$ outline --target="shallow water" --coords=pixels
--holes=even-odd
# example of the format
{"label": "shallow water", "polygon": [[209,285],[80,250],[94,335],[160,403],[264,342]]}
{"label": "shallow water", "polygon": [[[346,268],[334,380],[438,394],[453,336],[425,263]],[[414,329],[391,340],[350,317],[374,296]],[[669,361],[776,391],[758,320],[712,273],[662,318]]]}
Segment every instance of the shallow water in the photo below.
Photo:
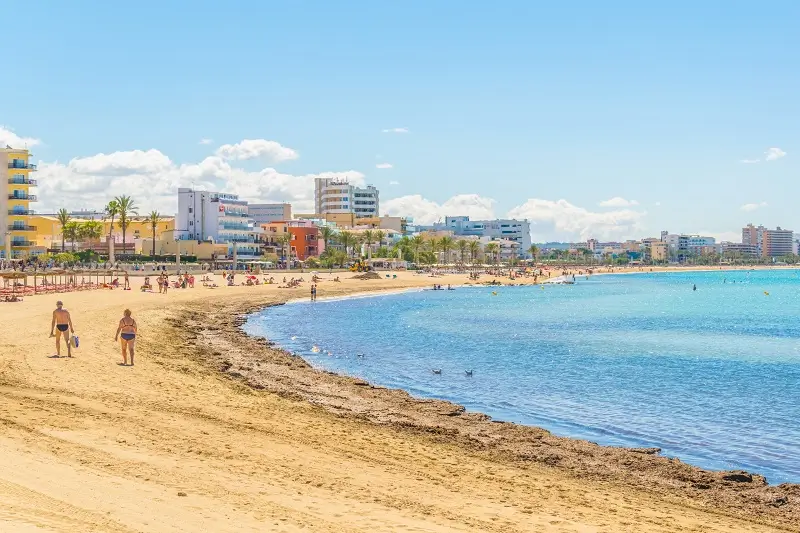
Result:
{"label": "shallow water", "polygon": [[280,306],[252,315],[244,327],[249,334],[264,336],[322,368],[359,377],[384,386],[402,388],[417,396],[447,399],[502,420],[541,426],[559,435],[582,438],[609,445],[662,447],[664,453],[703,467],[715,469],[743,469],[764,474],[771,483],[800,482],[800,277],[796,271],[696,272],[597,276],[570,286],[477,288],[460,288],[455,291],[426,291]]}

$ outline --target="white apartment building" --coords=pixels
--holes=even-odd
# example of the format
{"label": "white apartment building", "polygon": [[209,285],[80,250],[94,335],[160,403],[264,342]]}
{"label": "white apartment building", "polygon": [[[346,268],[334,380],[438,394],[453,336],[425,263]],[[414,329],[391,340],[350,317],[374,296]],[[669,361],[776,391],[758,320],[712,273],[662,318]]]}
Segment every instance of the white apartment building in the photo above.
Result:
{"label": "white apartment building", "polygon": [[683,261],[688,254],[703,254],[715,251],[717,250],[716,241],[714,237],[696,235],[676,234],[671,234],[666,231],[661,231],[661,241],[667,243],[669,250],[672,254],[676,255],[679,261]]}
{"label": "white apartment building", "polygon": [[255,222],[256,227],[266,223],[280,221],[287,221],[292,219],[292,206],[288,203],[273,203],[269,204],[248,204],[249,215]]}
{"label": "white apartment building", "polygon": [[233,256],[233,243],[236,243],[237,257],[255,257],[261,255],[254,221],[249,215],[247,202],[239,199],[238,195],[196,190],[188,188],[179,188],[178,212],[175,223],[175,239],[180,240],[210,241],[229,244],[228,256]]}
{"label": "white apartment building", "polygon": [[379,192],[373,185],[362,188],[351,185],[347,179],[339,178],[317,178],[315,182],[315,213],[319,215],[354,213],[356,217],[379,217]]}
{"label": "white apartment building", "polygon": [[475,236],[492,240],[498,240],[503,239],[515,242],[517,246],[516,250],[519,256],[527,256],[531,244],[530,225],[527,220],[505,219],[471,221],[468,216],[445,217],[445,224],[434,224],[434,230],[450,230],[457,236]]}

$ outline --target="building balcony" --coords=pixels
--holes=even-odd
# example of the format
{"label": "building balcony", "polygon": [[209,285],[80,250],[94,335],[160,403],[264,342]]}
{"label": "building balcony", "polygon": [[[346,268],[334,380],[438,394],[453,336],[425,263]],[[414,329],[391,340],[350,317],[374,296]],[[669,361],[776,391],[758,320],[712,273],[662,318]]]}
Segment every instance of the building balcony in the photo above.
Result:
{"label": "building balcony", "polygon": [[25,240],[12,240],[11,242],[11,246],[14,247],[28,247],[35,246],[36,242],[35,241]]}
{"label": "building balcony", "polygon": [[35,171],[37,170],[37,165],[28,163],[20,162],[8,162],[8,169],[15,169]]}
{"label": "building balcony", "polygon": [[8,179],[8,184],[17,185],[27,185],[36,186],[38,181],[34,179],[24,178],[12,178],[14,177]]}
{"label": "building balcony", "polygon": [[245,224],[221,223],[219,227],[222,229],[226,230],[247,231],[253,231],[253,227]]}
{"label": "building balcony", "polygon": [[17,225],[13,225],[8,227],[9,231],[13,232],[17,232],[21,231],[25,232],[30,231],[37,231],[37,227],[35,226],[23,225],[24,226]]}
{"label": "building balcony", "polygon": [[35,195],[25,195],[13,194],[9,194],[8,197],[9,200],[35,201],[37,201],[37,196]]}
{"label": "building balcony", "polygon": [[34,215],[36,211],[32,210],[27,209],[29,210],[9,210],[8,213],[9,216],[23,216]]}

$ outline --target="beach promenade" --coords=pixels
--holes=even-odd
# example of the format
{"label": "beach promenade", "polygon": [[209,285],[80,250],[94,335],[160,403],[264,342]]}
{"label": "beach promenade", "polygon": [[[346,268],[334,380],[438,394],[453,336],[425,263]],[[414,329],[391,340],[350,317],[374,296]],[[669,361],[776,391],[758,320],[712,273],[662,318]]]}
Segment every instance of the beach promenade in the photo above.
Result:
{"label": "beach promenade", "polygon": [[[236,329],[240,313],[310,295],[308,282],[295,289],[280,289],[275,285],[225,287],[217,275],[218,288],[171,289],[166,295],[138,291],[142,278],[132,278],[133,291],[109,290],[26,297],[23,302],[0,304],[0,532],[42,532],[353,532],[663,532],[800,531],[794,520],[797,501],[773,507],[768,491],[753,489],[737,508],[737,493],[726,494],[724,484],[712,486],[713,498],[678,489],[665,458],[661,485],[642,473],[655,458],[638,451],[629,456],[608,452],[611,474],[599,475],[603,454],[594,455],[593,467],[563,467],[521,457],[514,449],[502,445],[505,429],[478,416],[452,412],[452,404],[416,401],[402,393],[371,388],[368,384],[319,372],[256,339],[247,339]],[[401,272],[397,279],[359,280],[340,273],[341,282],[323,281],[318,288],[320,298],[364,292],[467,283],[467,276],[430,277]],[[73,359],[53,359],[54,344],[49,335],[51,314],[59,298],[70,312],[80,343]],[[131,309],[138,324],[136,367],[123,367],[114,334],[125,307]],[[596,448],[541,434],[542,443],[581,456]],[[765,508],[747,507],[763,495]],[[634,473],[623,470],[629,460]]]}

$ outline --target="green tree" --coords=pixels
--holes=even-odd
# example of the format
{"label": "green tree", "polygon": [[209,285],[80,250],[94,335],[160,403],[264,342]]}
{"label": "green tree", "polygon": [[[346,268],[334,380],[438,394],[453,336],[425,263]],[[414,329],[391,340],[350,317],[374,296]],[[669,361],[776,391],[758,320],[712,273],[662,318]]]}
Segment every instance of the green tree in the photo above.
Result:
{"label": "green tree", "polygon": [[292,237],[290,233],[285,233],[280,235],[276,239],[276,241],[279,245],[281,249],[282,254],[285,258],[286,269],[288,269],[291,262],[290,244]]}
{"label": "green tree", "polygon": [[462,265],[465,264],[468,251],[469,247],[469,242],[464,239],[459,239],[456,243],[456,247],[459,253],[459,260]]}
{"label": "green tree", "polygon": [[104,229],[103,225],[100,221],[90,220],[79,224],[77,231],[77,237],[82,240],[94,241],[99,240],[103,233]]}
{"label": "green tree", "polygon": [[122,245],[123,253],[125,253],[126,237],[126,232],[133,216],[138,214],[137,207],[133,199],[127,195],[123,195],[116,197],[114,201],[118,204],[118,215],[120,227],[122,234]]}
{"label": "green tree", "polygon": [[62,229],[62,234],[65,238],[70,240],[72,244],[72,251],[75,252],[75,244],[79,237],[79,223],[75,221],[69,221]]}
{"label": "green tree", "polygon": [[500,245],[496,242],[493,241],[486,244],[485,250],[491,260],[496,263],[499,263]]}
{"label": "green tree", "polygon": [[155,244],[156,232],[158,223],[161,221],[161,215],[157,211],[153,210],[148,216],[148,222],[150,226],[151,230],[152,238],[152,252],[151,254],[154,258],[156,249]]}
{"label": "green tree", "polygon": [[425,240],[423,236],[419,234],[413,236],[410,240],[409,244],[410,248],[413,252],[414,256],[414,262],[419,264],[419,254],[422,248],[425,244]]}
{"label": "green tree", "polygon": [[352,232],[348,231],[341,231],[338,235],[338,241],[340,245],[344,248],[344,252],[349,256],[347,257],[353,257],[354,253],[354,249],[358,242],[358,238]]}
{"label": "green tree", "polygon": [[119,215],[119,205],[116,200],[112,200],[104,207],[105,218],[108,218],[110,220],[109,233],[109,241],[113,232],[115,218]]}
{"label": "green tree", "polygon": [[371,258],[371,248],[372,244],[375,240],[375,234],[373,230],[367,228],[361,235],[362,238],[367,247],[367,259]]}
{"label": "green tree", "polygon": [[324,245],[324,252],[325,254],[329,253],[329,244],[336,241],[336,231],[332,227],[328,226],[323,226],[320,230],[319,234],[323,241]]}
{"label": "green tree", "polygon": [[455,242],[453,238],[449,236],[444,236],[439,239],[438,245],[439,249],[442,253],[442,261],[445,265],[450,263],[450,253],[455,246]]}
{"label": "green tree", "polygon": [[381,247],[386,236],[385,232],[381,230],[375,230],[374,233],[374,237],[376,244],[377,242],[378,247]]}
{"label": "green tree", "polygon": [[477,261],[477,260],[480,255],[481,251],[481,247],[480,242],[476,240],[471,240],[468,245],[470,257],[471,262],[474,267]]}
{"label": "green tree", "polygon": [[66,238],[65,233],[65,226],[70,222],[71,218],[68,212],[65,208],[61,208],[57,213],[57,220],[61,226],[62,242],[62,253],[66,252],[65,251],[65,242]]}
{"label": "green tree", "polygon": [[537,260],[537,259],[539,252],[539,248],[534,244],[532,244],[527,251],[531,256],[533,260],[534,264]]}

